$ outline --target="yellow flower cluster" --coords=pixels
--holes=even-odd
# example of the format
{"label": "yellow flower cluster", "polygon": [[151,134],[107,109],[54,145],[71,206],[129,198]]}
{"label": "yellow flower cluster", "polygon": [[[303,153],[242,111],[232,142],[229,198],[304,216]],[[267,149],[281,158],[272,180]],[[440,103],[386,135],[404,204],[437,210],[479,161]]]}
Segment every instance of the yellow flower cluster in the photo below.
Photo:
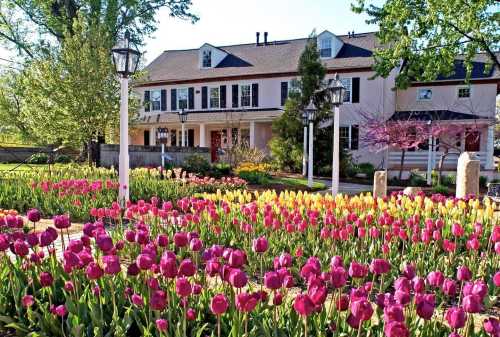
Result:
{"label": "yellow flower cluster", "polygon": [[285,191],[278,193],[273,190],[249,192],[245,190],[239,190],[223,192],[219,190],[213,194],[203,194],[204,198],[214,201],[223,201],[238,210],[241,205],[254,202],[260,207],[266,204],[271,204],[275,207],[284,207],[290,209],[309,209],[323,212],[335,205],[334,209],[337,215],[345,215],[354,211],[364,218],[368,214],[379,214],[384,212],[395,217],[403,217],[417,215],[425,218],[435,216],[443,217],[453,221],[462,222],[466,216],[469,221],[491,221],[494,217],[494,212],[497,206],[487,198],[483,200],[473,199],[468,201],[447,199],[437,201],[429,197],[417,196],[413,198],[405,195],[388,197],[387,200],[379,199],[375,200],[370,193],[350,196],[340,194],[334,197],[328,194],[324,195],[316,193]]}
{"label": "yellow flower cluster", "polygon": [[270,164],[262,163],[258,163],[244,162],[240,164],[233,170],[236,175],[240,174],[242,172],[248,172],[265,173],[263,174],[269,173],[269,172],[271,168]]}

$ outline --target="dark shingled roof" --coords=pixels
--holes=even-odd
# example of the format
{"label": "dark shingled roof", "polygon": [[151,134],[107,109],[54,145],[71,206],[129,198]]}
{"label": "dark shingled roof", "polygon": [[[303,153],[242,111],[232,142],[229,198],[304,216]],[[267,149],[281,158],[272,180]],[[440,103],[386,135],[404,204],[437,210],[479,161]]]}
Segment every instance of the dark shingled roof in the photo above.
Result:
{"label": "dark shingled roof", "polygon": [[[256,43],[216,47],[229,54],[217,67],[208,69],[199,69],[198,56],[198,49],[165,51],[148,65],[145,69],[148,73],[148,78],[146,82],[204,79],[228,76],[250,75],[280,73],[296,72],[299,58],[305,48],[308,38],[282,41],[273,41],[265,45],[261,43],[258,47]],[[365,67],[371,67],[373,63],[372,52],[377,47],[375,33],[360,33],[353,37],[345,36],[338,36],[345,42],[337,57],[324,60],[325,65],[329,68],[339,69]]]}
{"label": "dark shingled roof", "polygon": [[427,110],[423,111],[397,111],[391,116],[390,121],[402,121],[407,120],[428,121],[430,120],[435,121],[464,120],[488,119],[488,117],[479,116],[471,114],[464,113],[447,110]]}
{"label": "dark shingled roof", "polygon": [[[167,50],[151,62],[145,69],[148,75],[144,83],[185,81],[196,80],[207,80],[225,77],[252,75],[266,75],[296,73],[299,59],[307,43],[308,38],[278,41],[272,41],[265,45],[261,43],[258,47],[255,43],[215,47],[229,54],[216,67],[207,69],[199,69],[198,55],[199,49],[179,50]],[[377,40],[375,32],[356,34],[352,36],[344,35],[338,37],[345,43],[335,58],[326,59],[322,60],[328,69],[337,70],[360,68],[371,68],[374,63],[373,51],[381,46]],[[500,78],[500,69],[496,70],[492,68],[485,72],[485,65],[490,62],[486,54],[478,54],[473,63],[472,79]],[[465,69],[461,61],[457,60],[454,73],[450,76],[439,76],[437,81],[454,80],[465,80]]]}

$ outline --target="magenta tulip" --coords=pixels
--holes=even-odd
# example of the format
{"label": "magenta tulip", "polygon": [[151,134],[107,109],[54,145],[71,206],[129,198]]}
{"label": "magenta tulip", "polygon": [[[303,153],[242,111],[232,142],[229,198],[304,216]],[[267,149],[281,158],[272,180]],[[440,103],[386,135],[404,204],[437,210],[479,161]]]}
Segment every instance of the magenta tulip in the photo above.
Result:
{"label": "magenta tulip", "polygon": [[213,314],[217,315],[221,315],[225,313],[228,309],[229,305],[228,301],[224,294],[218,294],[213,297],[211,301],[210,308]]}
{"label": "magenta tulip", "polygon": [[314,304],[311,300],[308,295],[303,294],[299,294],[295,297],[293,306],[295,311],[300,315],[303,316],[307,316],[311,315],[314,310]]}

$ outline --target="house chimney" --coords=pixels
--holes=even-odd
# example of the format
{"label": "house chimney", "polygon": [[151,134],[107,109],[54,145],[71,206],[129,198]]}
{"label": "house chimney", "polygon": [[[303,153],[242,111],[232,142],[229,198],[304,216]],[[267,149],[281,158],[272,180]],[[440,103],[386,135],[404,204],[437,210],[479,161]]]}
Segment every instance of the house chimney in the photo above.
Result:
{"label": "house chimney", "polygon": [[355,34],[354,29],[351,33],[351,38],[354,38],[355,36]]}
{"label": "house chimney", "polygon": [[259,46],[260,40],[259,42],[260,38],[260,32],[256,32],[256,45]]}
{"label": "house chimney", "polygon": [[268,32],[264,32],[264,45],[267,45],[268,44],[268,40],[267,42],[268,38]]}

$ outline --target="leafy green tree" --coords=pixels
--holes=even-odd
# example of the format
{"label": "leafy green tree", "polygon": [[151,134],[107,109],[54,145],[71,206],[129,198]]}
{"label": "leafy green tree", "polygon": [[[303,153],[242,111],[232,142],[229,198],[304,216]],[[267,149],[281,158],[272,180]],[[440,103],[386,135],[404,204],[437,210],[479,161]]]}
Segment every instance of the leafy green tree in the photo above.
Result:
{"label": "leafy green tree", "polygon": [[[276,136],[271,141],[269,145],[273,157],[279,166],[283,169],[299,172],[302,166],[303,136],[302,113],[312,99],[317,110],[315,125],[315,134],[314,161],[316,170],[329,166],[331,172],[332,132],[331,128],[319,128],[318,125],[324,124],[325,120],[331,117],[331,105],[323,90],[325,81],[326,69],[321,61],[316,41],[316,36],[313,31],[299,61],[298,68],[299,78],[295,83],[285,105],[283,114],[273,122],[273,132]],[[325,155],[330,152],[329,156]]]}
{"label": "leafy green tree", "polygon": [[75,33],[73,29],[75,19],[83,20],[88,24],[97,25],[112,41],[116,41],[117,37],[126,30],[130,31],[132,40],[137,44],[141,44],[144,38],[154,32],[157,28],[158,20],[155,16],[161,8],[169,8],[170,16],[196,22],[199,18],[190,12],[191,0],[0,0],[0,42],[18,51],[20,55],[32,58],[41,53],[45,53],[48,48],[57,46],[65,39]]}
{"label": "leafy green tree", "polygon": [[[87,146],[108,128],[116,126],[119,120],[118,114],[119,108],[119,86],[110,56],[110,40],[99,26],[88,24],[82,19],[74,22],[71,35],[65,36],[61,49],[50,53],[46,58],[33,60],[25,69],[21,77],[24,96],[24,105],[21,111],[21,117],[24,123],[30,130],[34,139],[40,139],[49,144],[61,144],[77,148],[83,145]],[[130,107],[131,113],[138,107],[132,99]]]}
{"label": "leafy green tree", "polygon": [[472,63],[478,52],[485,52],[491,66],[500,67],[500,63],[497,53],[500,42],[500,21],[499,2],[495,0],[436,0],[416,0],[412,1],[398,0],[387,0],[380,6],[375,5],[369,0],[358,0],[352,7],[353,11],[359,13],[366,13],[370,18],[367,22],[379,25],[378,39],[384,47],[374,51],[375,63],[374,68],[378,76],[387,77],[393,69],[399,69],[396,79],[396,86],[400,88],[406,88],[412,80],[427,81],[436,79],[438,75],[451,75],[457,58],[463,59],[469,79],[472,68]]}

